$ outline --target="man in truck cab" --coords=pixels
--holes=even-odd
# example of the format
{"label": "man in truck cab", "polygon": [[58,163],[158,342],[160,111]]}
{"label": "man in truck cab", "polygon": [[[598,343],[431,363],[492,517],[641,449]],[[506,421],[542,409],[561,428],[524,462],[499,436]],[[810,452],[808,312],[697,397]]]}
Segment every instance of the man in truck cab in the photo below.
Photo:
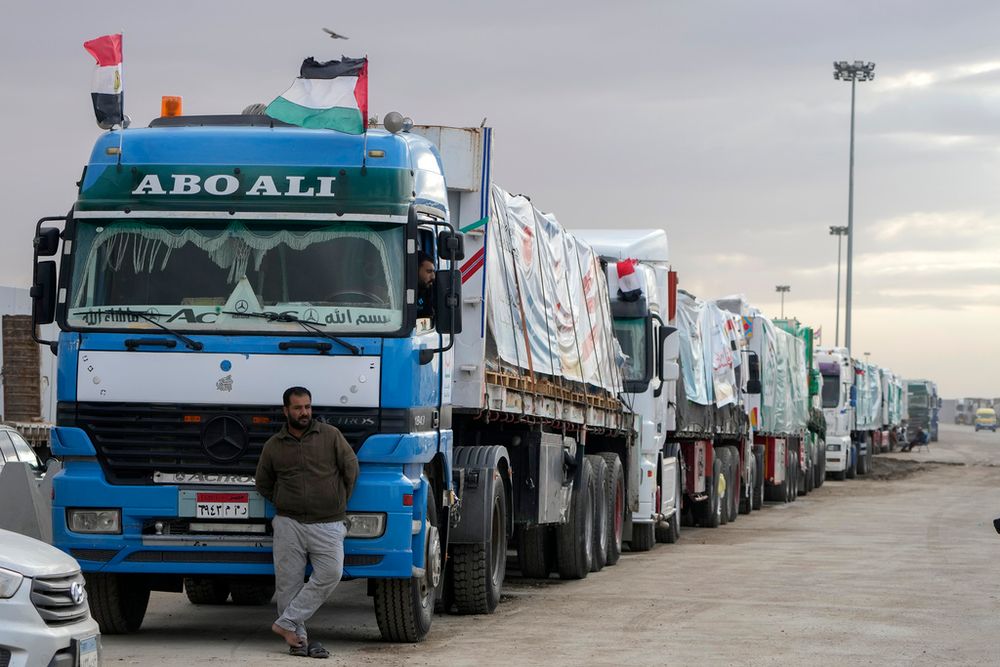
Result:
{"label": "man in truck cab", "polygon": [[434,318],[433,295],[433,285],[435,278],[435,267],[434,262],[430,255],[422,251],[418,251],[418,287],[416,300],[417,306],[417,318]]}
{"label": "man in truck cab", "polygon": [[[291,387],[283,393],[283,410],[287,424],[264,444],[256,472],[256,487],[261,494],[274,504],[276,513],[272,521],[276,598],[279,617],[272,625],[272,630],[286,641],[291,655],[327,658],[330,654],[320,643],[308,641],[305,624],[330,596],[343,576],[344,540],[347,534],[346,507],[358,476],[359,467],[356,455],[339,430],[333,426],[312,420],[311,393],[305,387]],[[312,564],[313,572],[304,584],[307,560]]]}

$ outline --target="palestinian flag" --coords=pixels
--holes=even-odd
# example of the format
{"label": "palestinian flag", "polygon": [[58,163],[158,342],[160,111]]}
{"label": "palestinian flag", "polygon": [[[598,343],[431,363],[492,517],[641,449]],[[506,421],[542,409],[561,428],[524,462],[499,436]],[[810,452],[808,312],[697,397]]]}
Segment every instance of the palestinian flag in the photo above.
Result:
{"label": "palestinian flag", "polygon": [[84,47],[97,61],[92,84],[92,97],[97,123],[102,129],[109,129],[113,126],[122,124],[124,117],[123,108],[122,61],[122,34],[114,34],[95,38],[84,43]]}
{"label": "palestinian flag", "polygon": [[311,57],[302,62],[300,77],[295,80],[290,88],[268,105],[264,113],[277,120],[307,128],[331,129],[351,134],[363,134],[367,127],[368,97],[368,58],[353,59],[345,57],[338,61],[318,62]]}

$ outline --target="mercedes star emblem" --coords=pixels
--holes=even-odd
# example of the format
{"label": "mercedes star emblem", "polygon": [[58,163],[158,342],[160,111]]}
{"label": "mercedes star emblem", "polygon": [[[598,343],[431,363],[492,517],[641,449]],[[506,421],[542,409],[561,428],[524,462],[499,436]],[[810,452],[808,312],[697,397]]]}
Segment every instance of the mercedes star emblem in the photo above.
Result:
{"label": "mercedes star emblem", "polygon": [[241,299],[236,302],[235,306],[235,310],[240,313],[246,313],[249,309],[249,305],[248,301],[244,299]]}
{"label": "mercedes star emblem", "polygon": [[202,446],[209,458],[218,463],[227,463],[237,460],[247,449],[249,440],[246,428],[240,420],[234,417],[223,415],[214,417],[205,424],[202,431]]}
{"label": "mercedes star emblem", "polygon": [[79,605],[83,603],[85,598],[84,587],[80,582],[74,581],[71,586],[70,590],[70,594],[74,604]]}

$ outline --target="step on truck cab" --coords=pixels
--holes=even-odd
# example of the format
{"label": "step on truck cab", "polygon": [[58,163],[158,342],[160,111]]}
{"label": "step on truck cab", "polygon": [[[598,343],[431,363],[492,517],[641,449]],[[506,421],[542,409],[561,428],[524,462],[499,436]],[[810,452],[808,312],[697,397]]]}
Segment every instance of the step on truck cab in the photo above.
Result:
{"label": "step on truck cab", "polygon": [[[81,562],[93,611],[105,634],[135,631],[142,622],[151,590],[182,591],[195,603],[266,603],[273,593],[270,519],[274,510],[254,489],[253,476],[263,443],[284,424],[280,402],[284,388],[301,384],[312,391],[314,416],[339,428],[356,452],[362,469],[347,510],[351,523],[345,544],[344,576],[367,579],[383,638],[417,642],[428,632],[457,495],[452,483],[452,412],[453,334],[461,330],[461,237],[452,228],[442,164],[434,144],[417,135],[373,130],[359,136],[287,126],[262,115],[161,117],[147,127],[108,132],[97,139],[69,214],[40,219],[35,235],[34,323],[59,322],[59,338],[46,342],[58,356],[58,412],[51,450],[64,464],[53,481],[53,543]],[[425,252],[438,262],[434,317],[417,318],[417,251]]]}

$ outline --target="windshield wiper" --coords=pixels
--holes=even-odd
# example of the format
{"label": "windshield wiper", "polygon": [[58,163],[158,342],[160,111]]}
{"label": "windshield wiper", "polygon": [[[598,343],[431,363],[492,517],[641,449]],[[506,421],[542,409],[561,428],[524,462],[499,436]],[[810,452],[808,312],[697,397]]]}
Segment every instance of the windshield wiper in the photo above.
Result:
{"label": "windshield wiper", "polygon": [[106,308],[92,309],[81,314],[88,314],[92,313],[101,314],[122,314],[140,318],[150,323],[181,340],[187,348],[197,351],[202,350],[204,346],[201,342],[195,341],[181,333],[168,327],[153,319],[155,317],[163,317],[165,314],[154,312],[110,307]]}
{"label": "windshield wiper", "polygon": [[303,320],[293,315],[263,312],[259,313],[228,311],[222,311],[222,313],[230,315],[265,319],[272,322],[297,323],[304,328],[339,344],[349,350],[354,355],[358,355],[362,353],[360,348],[340,338],[321,330],[319,327],[324,326],[310,321]]}

